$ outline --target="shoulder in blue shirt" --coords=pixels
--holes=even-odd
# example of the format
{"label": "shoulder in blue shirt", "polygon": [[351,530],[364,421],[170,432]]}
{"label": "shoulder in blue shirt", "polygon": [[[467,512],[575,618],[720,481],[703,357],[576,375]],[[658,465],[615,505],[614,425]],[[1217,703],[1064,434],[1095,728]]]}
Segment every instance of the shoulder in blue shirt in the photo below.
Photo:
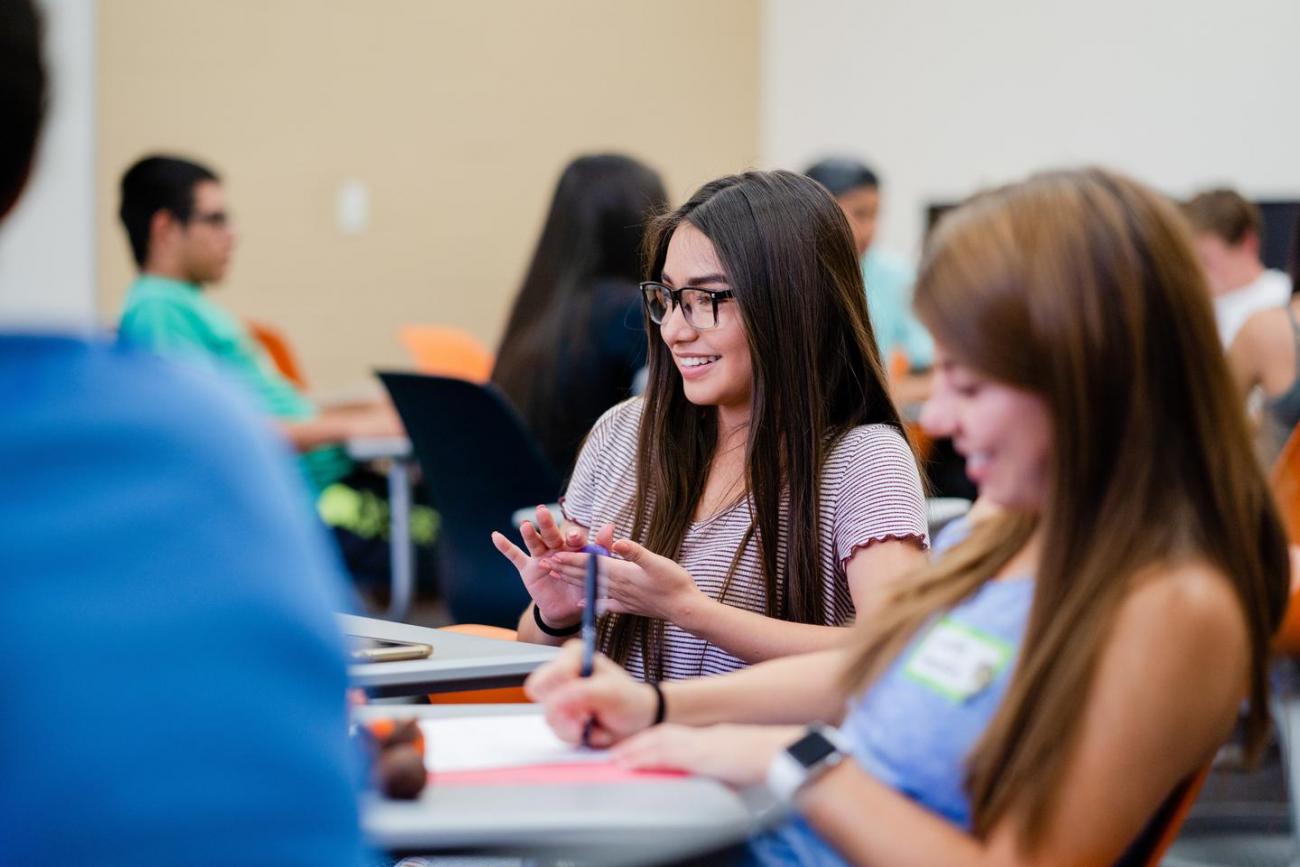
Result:
{"label": "shoulder in blue shirt", "polygon": [[344,656],[331,612],[343,602],[339,568],[307,514],[300,485],[286,455],[247,405],[213,376],[105,345],[51,336],[0,335],[0,398],[6,413],[0,432],[0,560],[6,603],[0,607],[0,766],[0,848],[7,863],[354,865],[362,860],[355,796],[356,772],[346,737]]}

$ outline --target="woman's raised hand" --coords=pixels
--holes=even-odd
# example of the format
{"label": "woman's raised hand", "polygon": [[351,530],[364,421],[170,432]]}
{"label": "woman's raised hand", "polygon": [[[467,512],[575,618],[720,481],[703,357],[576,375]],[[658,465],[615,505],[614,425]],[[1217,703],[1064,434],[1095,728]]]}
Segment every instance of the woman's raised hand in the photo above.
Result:
{"label": "woman's raised hand", "polygon": [[[537,527],[525,520],[520,526],[521,535],[528,552],[526,553],[499,532],[492,533],[492,540],[497,550],[516,567],[528,591],[546,622],[557,627],[572,624],[580,618],[584,590],[580,582],[576,587],[552,577],[553,563],[550,558],[557,553],[581,551],[587,540],[585,529],[571,526],[567,532],[562,531],[546,506],[537,506]],[[597,544],[610,544],[614,528],[610,523],[597,532]]]}
{"label": "woman's raised hand", "polygon": [[[673,560],[651,552],[635,542],[624,538],[608,546],[615,556],[607,559],[601,563],[603,611],[643,615],[677,623],[685,612],[710,600],[697,586],[688,572]],[[548,558],[555,566],[552,572],[552,578],[580,591],[584,583],[587,553],[557,552]]]}
{"label": "woman's raised hand", "polygon": [[592,676],[581,677],[582,643],[573,639],[565,644],[560,656],[530,674],[523,687],[529,698],[544,705],[546,719],[558,737],[567,742],[580,743],[589,720],[591,725],[588,743],[596,747],[607,747],[651,726],[654,722],[658,700],[654,688],[635,680],[620,667],[602,655],[596,655]]}

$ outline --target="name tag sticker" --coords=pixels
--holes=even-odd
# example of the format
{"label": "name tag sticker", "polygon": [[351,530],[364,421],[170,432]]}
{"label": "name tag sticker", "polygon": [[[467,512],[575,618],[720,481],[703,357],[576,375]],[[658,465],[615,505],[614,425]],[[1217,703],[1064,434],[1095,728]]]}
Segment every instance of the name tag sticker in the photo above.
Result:
{"label": "name tag sticker", "polygon": [[964,701],[986,689],[1004,669],[1012,656],[1012,647],[1007,642],[948,618],[944,618],[931,627],[911,654],[904,668],[905,676],[954,701]]}

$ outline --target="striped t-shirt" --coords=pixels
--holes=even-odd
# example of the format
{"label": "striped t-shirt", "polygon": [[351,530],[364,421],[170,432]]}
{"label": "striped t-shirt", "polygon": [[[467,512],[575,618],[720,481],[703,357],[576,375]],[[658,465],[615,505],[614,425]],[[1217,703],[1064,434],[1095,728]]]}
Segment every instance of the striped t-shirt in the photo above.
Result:
{"label": "striped t-shirt", "polygon": [[[842,625],[854,619],[854,609],[844,567],[858,549],[880,540],[901,539],[927,544],[926,512],[919,475],[913,455],[899,432],[889,425],[875,424],[853,427],[830,451],[820,480],[820,546],[825,606],[822,621],[825,625]],[[597,421],[581,451],[561,506],[566,520],[590,528],[613,522],[616,539],[631,537],[636,491],[636,447],[644,400],[637,397],[611,408]],[[677,561],[705,593],[716,599],[723,586],[732,560],[750,524],[748,497],[732,507],[688,526]],[[724,673],[746,667],[746,662],[668,622],[664,633],[664,678],[674,679]],[[764,583],[756,544],[752,540],[739,560],[725,603],[762,614],[766,612]],[[644,674],[640,648],[634,648],[625,667],[637,678]],[[778,541],[778,562],[784,562],[787,540],[784,531]],[[789,526],[788,503],[781,503],[781,527]]]}

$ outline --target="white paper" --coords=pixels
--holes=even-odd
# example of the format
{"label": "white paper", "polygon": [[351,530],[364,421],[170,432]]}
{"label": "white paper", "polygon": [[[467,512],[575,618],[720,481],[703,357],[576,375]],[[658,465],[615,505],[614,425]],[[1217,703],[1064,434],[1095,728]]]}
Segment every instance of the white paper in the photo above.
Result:
{"label": "white paper", "polygon": [[455,717],[421,720],[420,725],[426,742],[425,759],[426,768],[433,773],[443,772],[608,761],[608,751],[590,749],[565,743],[556,737],[541,714],[512,714],[489,716]]}

